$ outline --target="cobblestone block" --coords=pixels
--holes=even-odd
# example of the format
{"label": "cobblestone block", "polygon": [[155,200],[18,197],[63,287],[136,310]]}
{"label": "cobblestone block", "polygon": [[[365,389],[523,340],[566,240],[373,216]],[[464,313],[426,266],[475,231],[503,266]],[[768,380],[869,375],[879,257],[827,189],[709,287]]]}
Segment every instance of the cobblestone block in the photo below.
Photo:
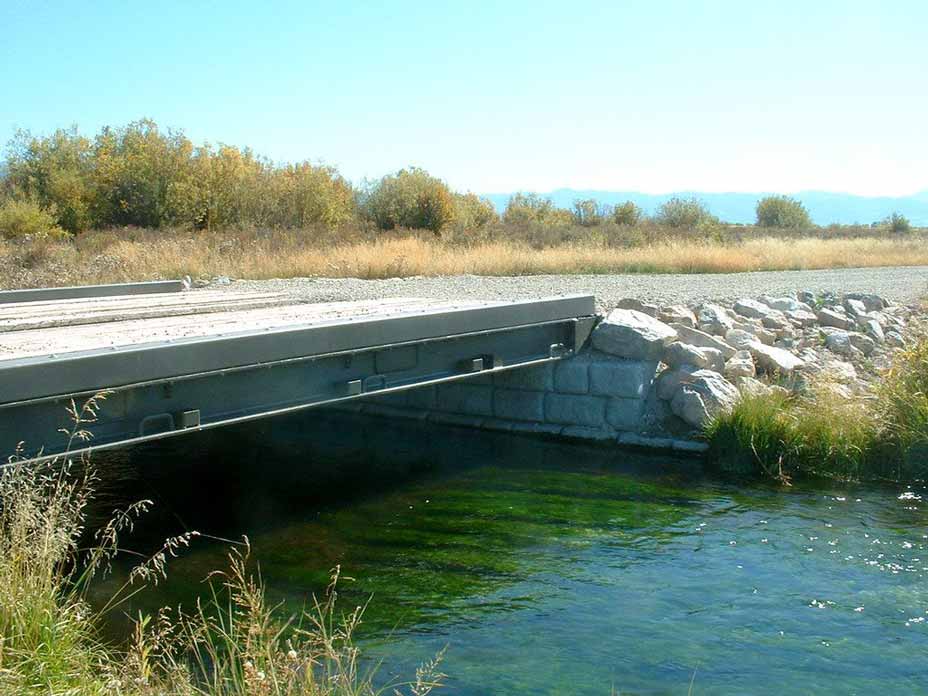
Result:
{"label": "cobblestone block", "polygon": [[669,450],[672,448],[673,440],[669,438],[654,437],[650,437],[628,432],[621,432],[617,438],[617,442],[622,445],[661,450]]}
{"label": "cobblestone block", "polygon": [[380,394],[372,394],[361,399],[364,403],[395,407],[405,407],[408,403],[408,392],[403,391]]}
{"label": "cobblestone block", "polygon": [[605,421],[605,398],[592,396],[565,395],[553,393],[546,394],[545,413],[547,421],[567,425],[582,425],[592,427],[601,427]]}
{"label": "cobblestone block", "polygon": [[627,361],[615,359],[606,359],[593,362],[590,366],[590,390],[591,394],[632,398],[641,398],[645,396],[654,380],[657,363],[649,361]]}
{"label": "cobblestone block", "polygon": [[553,391],[553,367],[551,363],[524,368],[518,368],[494,373],[494,384],[500,387],[538,391]]}
{"label": "cobblestone block", "polygon": [[512,432],[514,424],[512,421],[495,418],[488,418],[483,420],[481,427],[482,429],[487,430],[503,432]]}
{"label": "cobblestone block", "polygon": [[614,429],[625,431],[635,431],[641,429],[644,401],[640,399],[632,399],[617,397],[609,398],[606,409],[606,420]]}
{"label": "cobblestone block", "polygon": [[589,367],[591,359],[587,353],[575,357],[562,360],[556,363],[554,369],[554,390],[560,393],[571,394],[587,394],[589,390]]}
{"label": "cobblestone block", "polygon": [[610,429],[593,428],[582,426],[565,426],[561,432],[561,435],[566,438],[601,441],[610,441],[614,440],[616,436],[615,432]]}
{"label": "cobblestone block", "polygon": [[517,433],[542,434],[542,435],[559,436],[563,430],[563,426],[549,423],[517,422],[513,422],[512,427],[512,432]]}
{"label": "cobblestone block", "polygon": [[493,416],[493,387],[482,385],[474,385],[462,382],[438,385],[436,408],[441,411],[479,416]]}
{"label": "cobblestone block", "polygon": [[514,420],[543,422],[545,418],[544,407],[545,394],[541,392],[504,389],[497,389],[494,395],[494,415],[500,418]]}

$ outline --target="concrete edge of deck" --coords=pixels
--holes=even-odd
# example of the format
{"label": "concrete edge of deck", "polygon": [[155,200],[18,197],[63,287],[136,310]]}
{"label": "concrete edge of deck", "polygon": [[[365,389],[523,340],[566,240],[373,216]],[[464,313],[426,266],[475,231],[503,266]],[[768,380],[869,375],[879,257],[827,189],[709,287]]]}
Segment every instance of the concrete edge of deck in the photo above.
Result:
{"label": "concrete edge of deck", "polygon": [[70,299],[182,292],[189,286],[182,280],[166,280],[116,284],[62,287],[58,288],[41,288],[0,291],[0,304]]}

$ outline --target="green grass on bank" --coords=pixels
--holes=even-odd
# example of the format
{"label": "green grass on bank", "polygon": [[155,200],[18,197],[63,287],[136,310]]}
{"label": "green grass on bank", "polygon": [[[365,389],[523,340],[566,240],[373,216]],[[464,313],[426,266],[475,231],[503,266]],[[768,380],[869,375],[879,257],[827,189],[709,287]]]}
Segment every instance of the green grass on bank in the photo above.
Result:
{"label": "green grass on bank", "polygon": [[900,481],[922,480],[928,477],[928,334],[921,333],[908,349],[899,352],[871,398],[851,397],[827,384],[813,385],[805,394],[747,397],[740,401],[731,413],[719,416],[707,425],[705,434],[710,444],[710,459],[719,469],[740,474],[759,474],[785,481],[795,477],[820,476],[849,480],[878,479]]}

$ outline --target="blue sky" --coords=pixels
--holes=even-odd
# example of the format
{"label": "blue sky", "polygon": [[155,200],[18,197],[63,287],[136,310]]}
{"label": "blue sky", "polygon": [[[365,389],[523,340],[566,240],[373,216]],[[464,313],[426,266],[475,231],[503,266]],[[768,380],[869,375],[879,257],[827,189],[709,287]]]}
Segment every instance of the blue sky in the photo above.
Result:
{"label": "blue sky", "polygon": [[548,190],[563,187],[664,192],[676,190],[789,192],[812,189],[899,196],[928,188],[928,52],[924,47],[928,5],[925,1],[636,2],[536,1],[464,2],[27,2],[0,0],[0,137],[6,140],[17,126],[41,133],[76,123],[86,133],[143,117],[183,129],[196,142],[207,140],[247,146],[276,160],[315,160],[337,165],[350,179],[379,176],[407,165],[423,166],[458,188],[477,191]]}

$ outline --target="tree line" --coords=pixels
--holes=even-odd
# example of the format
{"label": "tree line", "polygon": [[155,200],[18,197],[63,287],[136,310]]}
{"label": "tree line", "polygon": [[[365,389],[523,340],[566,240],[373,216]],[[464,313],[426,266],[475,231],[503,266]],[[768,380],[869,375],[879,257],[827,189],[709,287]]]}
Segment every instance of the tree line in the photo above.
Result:
{"label": "tree line", "polygon": [[[19,130],[7,147],[0,179],[0,237],[78,234],[88,229],[127,226],[154,228],[173,226],[207,230],[234,227],[253,227],[305,229],[360,224],[386,231],[397,228],[424,229],[438,233],[452,226],[460,230],[479,229],[500,221],[508,225],[595,226],[609,224],[634,226],[645,221],[644,212],[631,201],[609,207],[592,200],[577,200],[570,210],[556,207],[550,199],[534,194],[514,193],[501,217],[489,201],[471,193],[453,192],[445,182],[413,166],[355,187],[332,166],[307,162],[278,164],[247,149],[220,144],[195,145],[180,131],[162,129],[152,120],[144,119],[118,128],[104,127],[92,138],[80,134],[76,128],[58,130],[46,137]],[[663,204],[653,218],[655,223],[677,228],[709,229],[721,223],[700,200],[675,198]],[[785,196],[770,196],[757,203],[757,226],[772,228],[802,228],[814,226],[801,202]],[[890,222],[894,231],[908,230],[908,221],[894,214]]]}

